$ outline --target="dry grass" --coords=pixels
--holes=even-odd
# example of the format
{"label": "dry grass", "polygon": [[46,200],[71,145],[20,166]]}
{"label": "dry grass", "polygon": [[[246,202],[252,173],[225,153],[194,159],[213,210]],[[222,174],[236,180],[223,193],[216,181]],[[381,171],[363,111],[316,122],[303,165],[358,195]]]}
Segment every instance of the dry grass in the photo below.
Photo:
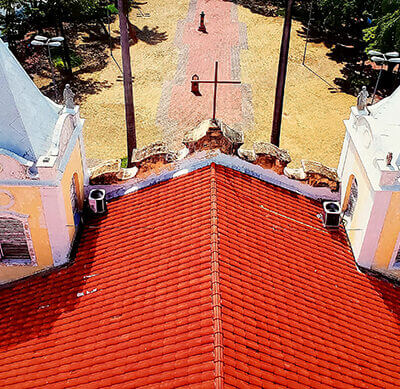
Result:
{"label": "dry grass", "polygon": [[[325,83],[301,65],[305,40],[297,34],[297,30],[301,30],[301,24],[293,21],[281,138],[281,147],[288,149],[293,159],[292,166],[298,165],[301,159],[313,159],[333,167],[337,166],[344,135],[344,126],[342,122],[349,114],[350,106],[355,104],[355,97],[341,93],[333,93]],[[141,41],[130,49],[133,60],[134,90],[138,148],[163,138],[156,124],[156,115],[164,82],[173,78],[177,67],[178,51],[174,44],[177,21],[186,18],[189,0],[175,0],[173,7],[161,0],[150,0],[142,8],[143,12],[150,12],[151,18],[138,18],[136,9],[131,16],[131,21],[142,31],[158,27],[157,33],[166,33],[167,39],[156,44],[151,44]],[[254,128],[246,131],[245,140],[247,146],[258,140],[269,141],[271,128],[277,69],[282,29],[282,18],[264,17],[239,6],[239,18],[247,27],[249,50],[241,51],[241,81],[251,85],[254,110]],[[123,85],[117,78],[121,73],[110,57],[106,66],[101,70],[80,75],[80,80],[99,84],[99,90],[94,94],[87,94],[81,105],[81,112],[86,121],[84,128],[86,151],[88,158],[97,160],[122,157],[126,155],[125,115],[124,110]],[[316,72],[332,83],[335,77],[340,77],[342,66],[327,57],[328,49],[322,44],[310,43],[306,63]],[[111,27],[112,35],[118,38],[118,19]],[[113,52],[117,60],[121,65],[121,53],[118,45]],[[39,84],[43,84],[43,80],[35,79]]]}
{"label": "dry grass", "polygon": [[[342,120],[348,117],[350,110],[350,106],[355,104],[355,97],[342,93],[334,93],[329,90],[329,86],[313,74],[301,64],[304,50],[304,40],[296,32],[302,29],[300,23],[293,21],[285,95],[281,139],[281,146],[289,151],[293,161],[290,166],[299,165],[300,159],[310,159],[319,161],[329,166],[336,167],[339,159],[345,130]],[[249,51],[241,51],[242,81],[251,84],[252,89],[255,124],[254,129],[248,132],[245,138],[247,145],[258,140],[270,141],[277,70],[283,22],[282,18],[265,17],[252,13],[247,9],[240,7],[239,12],[240,21],[247,25]],[[309,43],[306,63],[316,72],[332,84],[335,77],[340,77],[341,65],[327,58],[328,49],[322,44]]]}
{"label": "dry grass", "polygon": [[[168,6],[163,0],[150,0],[147,4],[142,6],[142,12],[150,12],[150,18],[138,18],[136,9],[132,11],[131,20],[142,32],[146,25],[150,30],[158,26],[158,33],[166,33],[167,39],[157,44],[149,44],[142,41],[131,47],[131,56],[133,64],[135,107],[138,148],[162,138],[159,130],[156,126],[155,119],[164,81],[172,78],[176,69],[178,52],[174,44],[175,31],[178,20],[183,19],[187,13],[188,2],[184,0],[178,0],[174,2],[174,6]],[[88,158],[105,159],[126,156],[126,140],[123,86],[122,82],[116,80],[120,72],[110,57],[107,65],[103,70],[83,76],[98,81],[107,81],[112,85],[96,94],[88,96],[81,106],[82,115],[86,120],[84,132],[86,151]],[[118,19],[111,27],[112,36],[118,37]],[[118,63],[122,65],[120,50],[118,46],[113,52]]]}

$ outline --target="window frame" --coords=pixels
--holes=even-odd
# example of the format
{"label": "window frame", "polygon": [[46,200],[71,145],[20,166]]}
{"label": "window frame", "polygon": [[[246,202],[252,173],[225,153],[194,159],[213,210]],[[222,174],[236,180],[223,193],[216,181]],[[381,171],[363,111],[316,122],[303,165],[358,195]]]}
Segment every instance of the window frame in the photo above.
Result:
{"label": "window frame", "polygon": [[349,179],[348,184],[351,182],[350,186],[348,188],[348,193],[346,193],[346,196],[348,196],[346,209],[344,210],[343,215],[346,219],[350,221],[353,219],[358,200],[359,196],[359,191],[358,182],[355,176],[351,175]]}
{"label": "window frame", "polygon": [[[10,211],[0,211],[0,219],[13,219],[21,222],[30,258],[29,263],[26,258],[16,259],[12,259],[0,258],[0,266],[33,266],[37,265],[37,262],[32,240],[28,219],[29,219],[29,215],[25,215]],[[0,249],[2,252],[1,246],[0,242]]]}
{"label": "window frame", "polygon": [[[399,232],[395,245],[390,262],[389,263],[388,269],[394,269],[399,270],[400,268],[400,234]],[[396,258],[399,257],[399,260],[396,264]]]}

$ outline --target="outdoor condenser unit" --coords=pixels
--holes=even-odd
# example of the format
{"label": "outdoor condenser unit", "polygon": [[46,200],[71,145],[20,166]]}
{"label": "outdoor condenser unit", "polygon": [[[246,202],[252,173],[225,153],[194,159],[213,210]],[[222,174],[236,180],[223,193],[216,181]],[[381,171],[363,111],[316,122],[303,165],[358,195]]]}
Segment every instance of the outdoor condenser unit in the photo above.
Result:
{"label": "outdoor condenser unit", "polygon": [[107,208],[106,207],[105,190],[103,189],[94,189],[90,191],[89,196],[89,206],[93,213],[102,213],[106,212]]}
{"label": "outdoor condenser unit", "polygon": [[341,220],[341,209],[340,204],[339,202],[329,201],[325,201],[323,204],[323,208],[324,212],[323,215],[323,219],[325,227],[336,228],[338,228],[340,224]]}

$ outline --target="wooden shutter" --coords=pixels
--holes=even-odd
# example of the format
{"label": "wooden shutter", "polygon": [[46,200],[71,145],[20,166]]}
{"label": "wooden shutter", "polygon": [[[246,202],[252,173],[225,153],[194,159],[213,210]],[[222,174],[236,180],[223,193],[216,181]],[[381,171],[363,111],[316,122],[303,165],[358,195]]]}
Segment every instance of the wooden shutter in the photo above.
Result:
{"label": "wooden shutter", "polygon": [[23,259],[30,260],[30,256],[29,251],[26,240],[23,223],[19,220],[11,218],[0,218],[0,242],[2,254],[2,259],[10,260],[14,260]]}

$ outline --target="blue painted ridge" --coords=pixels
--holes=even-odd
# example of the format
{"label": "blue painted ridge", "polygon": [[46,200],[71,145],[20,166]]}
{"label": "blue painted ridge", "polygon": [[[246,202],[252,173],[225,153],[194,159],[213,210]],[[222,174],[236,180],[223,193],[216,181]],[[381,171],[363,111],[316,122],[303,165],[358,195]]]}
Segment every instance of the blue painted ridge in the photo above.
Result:
{"label": "blue painted ridge", "polygon": [[18,161],[21,164],[30,167],[33,165],[33,162],[24,158],[19,155],[18,155],[11,151],[1,148],[0,149],[0,154],[9,156],[14,159]]}

